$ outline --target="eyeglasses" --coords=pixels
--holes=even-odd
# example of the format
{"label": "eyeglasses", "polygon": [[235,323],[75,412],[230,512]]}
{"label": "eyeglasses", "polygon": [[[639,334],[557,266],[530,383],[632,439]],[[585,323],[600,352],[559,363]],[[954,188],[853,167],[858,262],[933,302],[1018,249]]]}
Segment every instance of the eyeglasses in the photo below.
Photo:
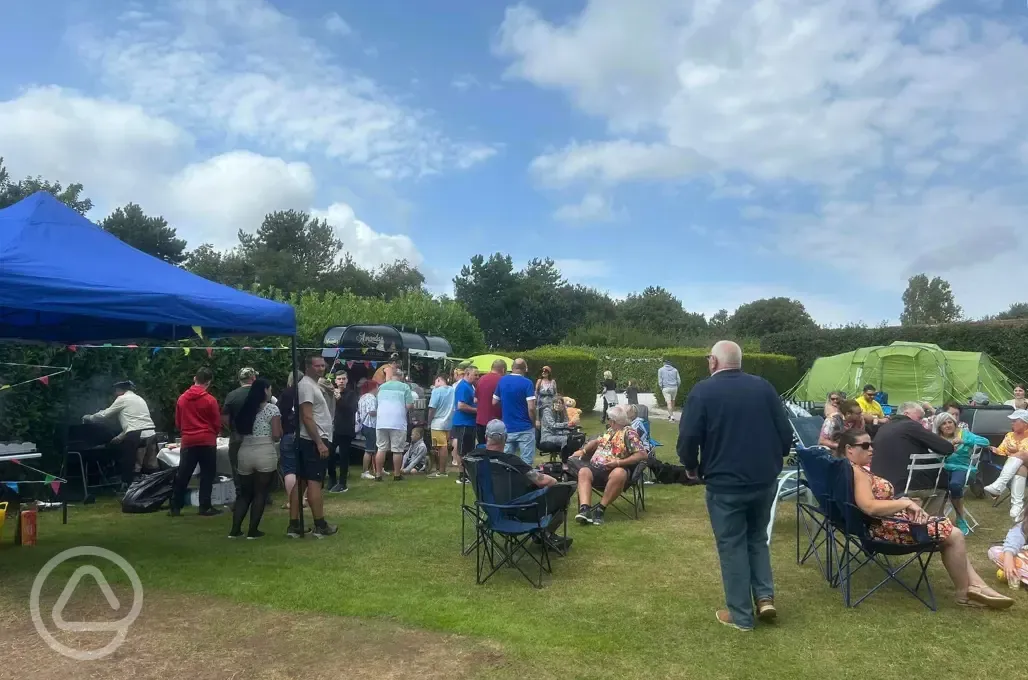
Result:
{"label": "eyeglasses", "polygon": [[852,445],[852,446],[860,448],[866,451],[871,450],[873,446],[872,442],[863,442],[857,443]]}
{"label": "eyeglasses", "polygon": [[841,400],[837,397],[832,397],[829,401],[833,403],[837,403]]}

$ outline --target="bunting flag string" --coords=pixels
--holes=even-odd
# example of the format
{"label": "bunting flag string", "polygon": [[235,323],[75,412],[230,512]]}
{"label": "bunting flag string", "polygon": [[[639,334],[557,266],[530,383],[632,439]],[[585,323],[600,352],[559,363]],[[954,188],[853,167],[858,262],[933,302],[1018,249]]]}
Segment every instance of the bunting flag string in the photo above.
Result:
{"label": "bunting flag string", "polygon": [[192,330],[202,339],[204,339],[202,327],[198,326],[192,326]]}
{"label": "bunting flag string", "polygon": [[[49,385],[50,378],[69,372],[71,368],[63,367],[46,375],[32,378],[15,383],[0,385],[0,391],[8,390],[17,387],[37,382],[39,382],[45,385]],[[49,366],[44,368],[52,369],[56,367]]]}
{"label": "bunting flag string", "polygon": [[33,467],[23,462],[19,459],[9,459],[8,462],[18,465],[23,468],[41,475],[45,478],[43,483],[51,483],[55,481],[62,483],[67,483],[66,479],[52,475],[42,470]]}

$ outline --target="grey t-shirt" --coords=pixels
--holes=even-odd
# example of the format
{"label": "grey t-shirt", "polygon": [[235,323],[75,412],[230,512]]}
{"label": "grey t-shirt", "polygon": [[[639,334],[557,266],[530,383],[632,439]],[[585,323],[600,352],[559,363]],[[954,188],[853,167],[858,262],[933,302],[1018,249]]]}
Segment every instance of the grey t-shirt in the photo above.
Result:
{"label": "grey t-shirt", "polygon": [[[313,416],[319,435],[323,439],[330,439],[333,428],[332,412],[329,408],[323,392],[316,381],[305,375],[298,384],[298,393],[297,404],[301,406],[309,402],[312,406]],[[301,418],[298,426],[300,438],[310,440],[311,438]]]}

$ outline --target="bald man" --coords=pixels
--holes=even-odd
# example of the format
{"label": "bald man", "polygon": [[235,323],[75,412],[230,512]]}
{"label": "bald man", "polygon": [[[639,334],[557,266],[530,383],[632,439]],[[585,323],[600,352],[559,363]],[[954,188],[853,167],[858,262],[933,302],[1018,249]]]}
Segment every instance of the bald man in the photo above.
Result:
{"label": "bald man", "polygon": [[678,454],[690,478],[703,477],[706,485],[706,503],[718,550],[727,607],[716,611],[718,623],[740,630],[753,630],[755,614],[763,622],[773,621],[777,615],[766,529],[777,488],[777,480],[792,444],[792,434],[784,407],[774,387],[763,378],[742,372],[742,351],[735,342],[719,341],[708,355],[709,379],[697,383],[689,393],[680,425]]}

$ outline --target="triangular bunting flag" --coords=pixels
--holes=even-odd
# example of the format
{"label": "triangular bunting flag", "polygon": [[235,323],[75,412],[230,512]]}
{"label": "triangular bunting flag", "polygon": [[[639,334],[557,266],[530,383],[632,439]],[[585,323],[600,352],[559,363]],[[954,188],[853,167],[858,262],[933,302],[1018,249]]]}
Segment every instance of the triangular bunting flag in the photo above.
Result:
{"label": "triangular bunting flag", "polygon": [[18,459],[9,459],[9,463],[10,462],[16,465],[20,465],[20,460]]}
{"label": "triangular bunting flag", "polygon": [[44,480],[47,484],[55,480],[56,478],[55,476],[48,474],[46,474]]}
{"label": "triangular bunting flag", "polygon": [[371,362],[369,361],[365,361],[363,362],[365,366],[366,367],[370,368],[371,366]]}
{"label": "triangular bunting flag", "polygon": [[372,367],[375,368],[377,368],[378,364],[378,362],[373,361],[371,362],[370,362]]}
{"label": "triangular bunting flag", "polygon": [[77,352],[78,347],[76,346],[78,345],[68,345],[67,347],[68,351],[72,352],[73,353]]}
{"label": "triangular bunting flag", "polygon": [[360,349],[362,354],[366,354],[368,352],[368,348],[364,347]]}
{"label": "triangular bunting flag", "polygon": [[207,347],[206,350],[208,358],[211,358],[213,354],[214,348],[212,347]]}
{"label": "triangular bunting flag", "polygon": [[202,339],[203,339],[203,331],[202,327],[198,326],[192,326],[192,330]]}
{"label": "triangular bunting flag", "polygon": [[252,350],[252,347],[246,346],[245,346],[241,349],[245,351],[249,350]]}
{"label": "triangular bunting flag", "polygon": [[139,348],[138,347],[138,345],[133,344],[129,344],[125,346],[128,348],[135,349]]}
{"label": "triangular bunting flag", "polygon": [[9,384],[2,384],[4,385],[0,385],[0,391],[11,389],[11,385]]}
{"label": "triangular bunting flag", "polygon": [[354,363],[354,361],[350,360],[346,362],[347,368],[351,368],[352,370]]}
{"label": "triangular bunting flag", "polygon": [[113,347],[113,344],[111,343],[105,343],[101,346],[108,348]]}
{"label": "triangular bunting flag", "polygon": [[16,492],[18,491],[18,483],[16,482],[6,482],[5,485],[12,490]]}
{"label": "triangular bunting flag", "polygon": [[50,485],[54,493],[54,494],[58,494],[60,490],[61,485],[61,481],[52,481],[51,480]]}
{"label": "triangular bunting flag", "polygon": [[159,347],[154,347],[152,350],[152,355],[155,355],[163,348]]}
{"label": "triangular bunting flag", "polygon": [[49,383],[49,376],[42,376],[37,380],[44,385],[48,385]]}
{"label": "triangular bunting flag", "polygon": [[190,347],[185,347],[183,348],[184,354],[185,356],[189,356],[191,349]]}

